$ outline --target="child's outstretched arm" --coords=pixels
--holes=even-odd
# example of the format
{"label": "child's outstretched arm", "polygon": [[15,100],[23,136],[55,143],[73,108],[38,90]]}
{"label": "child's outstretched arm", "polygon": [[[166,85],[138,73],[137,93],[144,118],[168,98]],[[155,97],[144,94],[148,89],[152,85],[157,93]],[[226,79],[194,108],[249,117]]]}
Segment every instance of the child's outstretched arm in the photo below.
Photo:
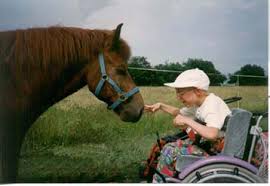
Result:
{"label": "child's outstretched arm", "polygon": [[178,113],[179,115],[179,108],[169,105],[162,103],[155,103],[157,104],[150,105],[146,105],[144,106],[144,110],[147,112],[155,112],[159,110],[163,110],[162,111],[167,113],[173,116],[177,116]]}

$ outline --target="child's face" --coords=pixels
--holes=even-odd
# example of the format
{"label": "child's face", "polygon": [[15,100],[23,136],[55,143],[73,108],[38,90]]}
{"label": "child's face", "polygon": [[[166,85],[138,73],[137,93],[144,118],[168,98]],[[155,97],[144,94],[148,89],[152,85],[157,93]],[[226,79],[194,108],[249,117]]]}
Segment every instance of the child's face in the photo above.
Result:
{"label": "child's face", "polygon": [[197,105],[198,101],[199,101],[199,97],[196,92],[196,88],[190,87],[192,88],[176,88],[176,93],[177,99],[181,101],[186,107],[189,107]]}

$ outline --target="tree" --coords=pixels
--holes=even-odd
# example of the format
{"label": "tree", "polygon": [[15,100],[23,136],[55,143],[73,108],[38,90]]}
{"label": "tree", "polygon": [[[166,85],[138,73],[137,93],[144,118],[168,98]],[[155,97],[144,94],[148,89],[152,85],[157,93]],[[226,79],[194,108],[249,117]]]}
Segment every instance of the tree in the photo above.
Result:
{"label": "tree", "polygon": [[158,82],[155,84],[162,85],[168,82],[173,82],[180,73],[182,70],[183,72],[183,67],[180,63],[176,62],[177,63],[171,63],[165,62],[165,64],[160,64],[155,66],[154,68],[161,70],[166,70],[179,71],[179,73],[175,72],[156,72],[157,80]]}
{"label": "tree", "polygon": [[207,75],[208,74],[210,81],[211,84],[209,85],[219,85],[227,79],[225,75],[221,74],[218,70],[215,69],[215,67],[212,62],[203,60],[201,59],[193,59],[189,58],[186,63],[185,61],[183,64],[183,66],[184,70],[193,69],[193,68],[197,68],[204,71]]}
{"label": "tree", "polygon": [[[171,62],[166,61],[165,64],[161,64],[154,66],[155,69],[164,70],[180,71],[178,72],[180,73],[175,72],[167,72],[151,71],[143,70],[129,69],[129,71],[134,80],[137,85],[142,86],[162,86],[164,83],[169,82],[173,82],[176,78],[182,71],[195,68],[198,68],[202,70],[206,73],[208,74],[211,84],[212,85],[218,85],[226,80],[226,76],[222,74],[217,70],[215,68],[212,62],[203,60],[201,59],[188,59],[188,61],[181,64],[178,62],[169,63]],[[133,56],[129,61],[129,67],[143,68],[147,69],[151,68],[151,66],[146,57],[140,56]]]}
{"label": "tree", "polygon": [[128,66],[131,67],[146,68],[151,68],[151,66],[149,62],[148,62],[146,57],[140,56],[134,56],[133,58],[132,56],[128,63]]}
{"label": "tree", "polygon": [[[154,82],[155,77],[151,71],[143,70],[129,69],[129,72],[133,79],[135,83],[139,86],[153,85],[153,80]],[[149,62],[148,62],[146,57],[138,56],[133,56],[135,57],[131,57],[128,63],[128,65],[129,67],[142,68],[148,69],[152,67],[151,66]]]}
{"label": "tree", "polygon": [[241,76],[241,75],[260,76],[265,76],[265,72],[263,68],[258,65],[254,65],[248,64],[241,67],[240,70],[237,71],[232,74],[229,74],[229,82],[227,83],[237,83],[237,75],[240,75],[239,77],[239,85],[267,85],[267,81],[268,79],[266,76],[265,78],[259,77],[247,77]]}

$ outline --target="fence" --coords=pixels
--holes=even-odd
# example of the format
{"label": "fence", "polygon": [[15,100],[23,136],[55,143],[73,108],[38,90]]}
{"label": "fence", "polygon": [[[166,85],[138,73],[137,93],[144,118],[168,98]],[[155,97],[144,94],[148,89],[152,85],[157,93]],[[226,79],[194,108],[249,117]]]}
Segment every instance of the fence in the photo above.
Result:
{"label": "fence", "polygon": [[[235,89],[232,91],[236,91],[236,95],[231,95],[233,96],[244,97],[242,98],[247,97],[247,99],[253,99],[252,102],[253,105],[257,105],[255,107],[255,109],[258,104],[262,104],[262,106],[264,110],[268,108],[268,101],[267,90],[267,86],[263,86],[265,87],[260,90],[256,90],[256,88],[248,90],[240,86],[240,78],[262,78],[267,80],[268,77],[264,76],[246,75],[242,75],[238,74],[240,75],[230,75],[236,77],[236,83],[232,84],[225,83],[221,83],[220,86],[225,87],[226,87],[229,89]],[[147,71],[157,72],[172,73],[177,73],[179,74],[184,71],[171,70],[161,69],[147,68],[131,67],[127,67],[132,70]],[[209,76],[218,76],[222,74],[206,73]],[[241,101],[240,101],[236,103],[238,108],[241,107]],[[256,91],[264,91],[259,93]],[[249,100],[242,100],[245,101],[251,101]],[[247,95],[248,93],[248,97]]]}

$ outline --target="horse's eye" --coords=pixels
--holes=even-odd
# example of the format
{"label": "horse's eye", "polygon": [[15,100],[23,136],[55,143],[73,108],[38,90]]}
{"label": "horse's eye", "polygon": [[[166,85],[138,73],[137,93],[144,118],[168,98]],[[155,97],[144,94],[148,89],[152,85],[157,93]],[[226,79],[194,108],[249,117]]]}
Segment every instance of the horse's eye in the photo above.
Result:
{"label": "horse's eye", "polygon": [[125,76],[126,74],[127,76],[127,71],[122,69],[116,69],[117,74]]}

